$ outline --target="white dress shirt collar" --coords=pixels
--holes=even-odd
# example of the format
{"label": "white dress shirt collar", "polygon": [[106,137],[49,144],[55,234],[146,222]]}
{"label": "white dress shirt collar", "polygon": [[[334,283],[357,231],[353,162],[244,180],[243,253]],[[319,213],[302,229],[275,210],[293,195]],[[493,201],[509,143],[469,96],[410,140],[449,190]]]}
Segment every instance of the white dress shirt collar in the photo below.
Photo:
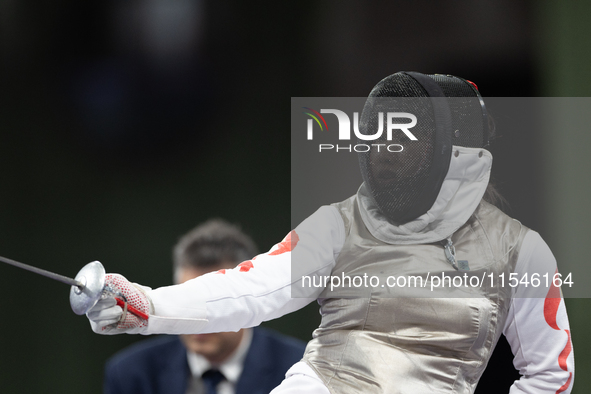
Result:
{"label": "white dress shirt collar", "polygon": [[212,368],[218,369],[223,374],[227,381],[233,385],[236,384],[242,372],[245,358],[252,341],[252,329],[245,329],[240,343],[234,352],[226,361],[219,365],[213,365],[204,357],[193,352],[187,351],[187,359],[192,376],[199,377],[206,371]]}

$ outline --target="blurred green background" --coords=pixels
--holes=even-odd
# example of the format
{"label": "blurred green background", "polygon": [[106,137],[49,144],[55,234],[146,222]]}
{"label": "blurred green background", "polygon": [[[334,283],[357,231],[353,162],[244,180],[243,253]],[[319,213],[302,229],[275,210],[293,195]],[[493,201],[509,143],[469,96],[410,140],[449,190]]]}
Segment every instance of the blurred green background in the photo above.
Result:
{"label": "blurred green background", "polygon": [[[589,4],[575,1],[515,1],[397,2],[305,1],[290,5],[268,2],[173,0],[89,1],[56,0],[50,3],[3,0],[0,4],[0,255],[70,276],[91,260],[100,260],[109,272],[118,272],[139,283],[155,287],[171,284],[170,249],[180,235],[207,218],[220,217],[240,224],[265,251],[290,231],[290,96],[365,96],[378,80],[400,69],[455,74],[476,82],[484,96],[587,96],[591,94]],[[92,333],[86,318],[73,315],[68,306],[68,287],[6,265],[0,265],[2,312],[0,319],[0,390],[4,393],[101,393],[103,361],[118,350],[143,337],[131,336],[102,337]],[[563,126],[555,131],[525,127],[519,135],[502,135],[492,149],[495,160],[493,173],[510,205],[507,212],[542,234],[559,261],[588,265],[587,256],[591,159],[587,151],[591,134]],[[584,393],[591,382],[591,346],[588,337],[590,299],[567,299],[578,372],[573,393]],[[502,342],[477,392],[504,392],[514,375],[509,350]],[[313,304],[305,310],[265,324],[306,340],[320,320]],[[556,112],[556,123],[564,126],[568,113]]]}

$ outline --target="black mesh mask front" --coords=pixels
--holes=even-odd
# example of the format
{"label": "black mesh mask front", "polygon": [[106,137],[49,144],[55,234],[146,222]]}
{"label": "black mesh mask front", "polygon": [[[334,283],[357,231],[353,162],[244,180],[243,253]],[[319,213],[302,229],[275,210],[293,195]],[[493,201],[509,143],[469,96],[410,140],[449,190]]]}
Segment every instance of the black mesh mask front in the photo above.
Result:
{"label": "black mesh mask front", "polygon": [[[430,75],[400,72],[383,79],[371,91],[360,118],[359,131],[363,136],[375,135],[380,128],[384,131],[378,139],[371,142],[371,149],[359,154],[360,169],[365,183],[380,212],[394,224],[403,224],[415,219],[427,212],[434,204],[448,170],[452,152],[452,145],[468,147],[485,147],[488,143],[487,119],[484,104],[475,86],[463,79],[447,75]],[[396,128],[387,133],[387,112],[413,114],[417,120],[416,125],[408,130],[417,140],[411,140],[407,134]],[[397,124],[408,123],[409,119],[402,116],[393,118],[391,122]],[[368,144],[367,140],[360,138],[360,143]]]}

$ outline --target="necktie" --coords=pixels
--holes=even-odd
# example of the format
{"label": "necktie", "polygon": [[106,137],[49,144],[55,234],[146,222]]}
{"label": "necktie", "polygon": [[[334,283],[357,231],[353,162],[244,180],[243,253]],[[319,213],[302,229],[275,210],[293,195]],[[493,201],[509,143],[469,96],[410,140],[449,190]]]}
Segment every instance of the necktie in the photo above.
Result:
{"label": "necktie", "polygon": [[209,369],[203,373],[202,378],[204,385],[206,394],[217,394],[217,386],[221,381],[225,379],[224,375],[218,370],[213,369]]}

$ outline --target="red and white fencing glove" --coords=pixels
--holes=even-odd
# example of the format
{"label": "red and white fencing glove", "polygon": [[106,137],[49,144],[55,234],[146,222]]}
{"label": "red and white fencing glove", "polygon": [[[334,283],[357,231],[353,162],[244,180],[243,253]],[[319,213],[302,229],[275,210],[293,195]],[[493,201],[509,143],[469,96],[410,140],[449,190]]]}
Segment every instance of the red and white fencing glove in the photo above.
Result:
{"label": "red and white fencing glove", "polygon": [[[90,322],[92,329],[95,333],[110,335],[125,333],[132,334],[137,334],[144,333],[147,329],[148,325],[148,321],[147,317],[154,314],[154,309],[152,303],[148,294],[152,289],[130,282],[120,274],[105,274],[105,290],[103,296],[92,309],[89,310],[86,314]],[[141,312],[131,313],[129,309]],[[143,315],[145,318],[140,317],[136,315]]]}

